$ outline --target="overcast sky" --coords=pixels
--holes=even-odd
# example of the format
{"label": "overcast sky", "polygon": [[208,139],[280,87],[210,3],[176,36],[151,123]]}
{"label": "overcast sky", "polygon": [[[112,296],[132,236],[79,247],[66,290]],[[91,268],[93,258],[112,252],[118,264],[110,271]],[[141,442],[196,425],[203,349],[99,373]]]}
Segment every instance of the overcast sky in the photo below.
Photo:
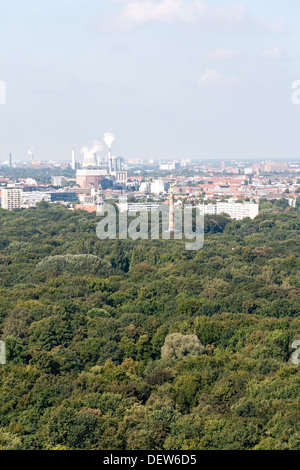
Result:
{"label": "overcast sky", "polygon": [[[300,3],[293,0],[72,0],[11,0],[0,5],[0,80],[6,83],[6,105],[0,105],[0,160],[5,160],[11,151],[15,159],[28,158],[27,151],[33,147],[36,159],[43,160],[71,158],[71,148],[75,147],[79,159],[81,148],[102,140],[105,132],[110,131],[116,136],[112,153],[128,158],[197,159],[221,158],[232,159],[300,159],[300,106],[291,104],[292,83],[300,78]],[[103,143],[103,156],[108,150]]]}

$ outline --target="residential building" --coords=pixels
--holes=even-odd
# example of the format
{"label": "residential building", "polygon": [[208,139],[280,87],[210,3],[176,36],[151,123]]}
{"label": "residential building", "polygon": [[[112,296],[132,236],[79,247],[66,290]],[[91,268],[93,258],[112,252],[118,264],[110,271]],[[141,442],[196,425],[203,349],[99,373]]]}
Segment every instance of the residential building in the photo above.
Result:
{"label": "residential building", "polygon": [[10,210],[21,208],[22,204],[23,194],[23,190],[18,188],[3,188],[2,191],[1,204],[3,209]]}
{"label": "residential building", "polygon": [[248,217],[254,219],[258,215],[259,211],[259,204],[253,203],[247,203],[225,202],[218,202],[214,204],[211,203],[206,205],[200,205],[200,210],[203,214],[212,215],[218,215],[222,213],[228,214],[232,219],[241,220]]}

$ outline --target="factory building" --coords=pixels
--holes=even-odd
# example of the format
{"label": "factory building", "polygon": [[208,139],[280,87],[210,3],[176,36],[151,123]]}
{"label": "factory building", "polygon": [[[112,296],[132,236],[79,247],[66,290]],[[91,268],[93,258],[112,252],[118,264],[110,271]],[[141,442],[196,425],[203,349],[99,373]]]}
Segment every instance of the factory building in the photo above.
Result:
{"label": "factory building", "polygon": [[100,184],[101,180],[106,178],[108,176],[108,172],[106,169],[96,168],[83,168],[77,170],[76,178],[76,182],[80,187],[85,189],[91,187],[98,187]]}
{"label": "factory building", "polygon": [[123,171],[119,170],[121,171],[116,171],[114,175],[116,179],[116,183],[121,184],[127,184],[127,171]]}
{"label": "factory building", "polygon": [[127,171],[124,171],[124,161],[123,157],[112,157],[110,151],[104,167],[101,163],[99,159],[95,153],[85,153],[82,165],[82,168],[77,170],[76,179],[76,183],[82,188],[97,187],[101,186],[105,189],[113,186],[114,182],[118,184],[127,184]]}

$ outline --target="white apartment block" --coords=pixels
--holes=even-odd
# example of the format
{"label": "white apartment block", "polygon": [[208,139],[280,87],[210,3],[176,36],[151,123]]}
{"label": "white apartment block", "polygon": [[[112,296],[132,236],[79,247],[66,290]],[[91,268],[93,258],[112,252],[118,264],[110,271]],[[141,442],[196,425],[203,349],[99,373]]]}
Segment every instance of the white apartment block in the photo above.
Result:
{"label": "white apartment block", "polygon": [[141,182],[139,189],[140,192],[143,193],[150,193],[151,191],[151,183],[149,182]]}
{"label": "white apartment block", "polygon": [[172,162],[164,163],[160,164],[160,170],[175,170],[180,168],[180,163],[174,161]]}
{"label": "white apartment block", "polygon": [[151,194],[153,194],[157,195],[165,193],[165,185],[163,181],[161,180],[154,180],[151,184]]}
{"label": "white apartment block", "polygon": [[136,212],[145,211],[150,212],[160,208],[162,204],[156,203],[132,203],[122,202],[118,204],[120,212],[122,213],[127,211],[130,212]]}
{"label": "white apartment block", "polygon": [[21,208],[22,204],[23,196],[23,191],[22,189],[12,188],[3,188],[1,191],[1,205],[3,209],[10,210]]}
{"label": "white apartment block", "polygon": [[40,202],[42,201],[51,202],[51,196],[49,192],[35,191],[29,191],[23,193],[23,206],[27,206],[34,207]]}
{"label": "white apartment block", "polygon": [[232,219],[241,220],[248,217],[254,219],[258,215],[259,211],[259,204],[253,203],[246,203],[224,202],[218,202],[214,204],[211,203],[206,205],[200,205],[200,210],[202,214],[214,215],[218,215],[222,213],[228,214]]}

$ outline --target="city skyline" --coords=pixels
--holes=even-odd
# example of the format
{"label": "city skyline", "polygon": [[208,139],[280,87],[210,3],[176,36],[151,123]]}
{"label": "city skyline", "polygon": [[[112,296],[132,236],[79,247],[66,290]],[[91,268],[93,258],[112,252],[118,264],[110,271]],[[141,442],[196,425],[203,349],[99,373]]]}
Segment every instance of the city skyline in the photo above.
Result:
{"label": "city skyline", "polygon": [[[212,167],[219,167],[223,161],[228,165],[243,165],[247,164],[252,165],[256,163],[270,162],[287,163],[298,166],[300,162],[300,157],[295,159],[283,158],[223,158],[190,158],[151,158],[133,158],[129,157],[125,158],[121,155],[119,156],[113,155],[113,158],[123,158],[127,165],[147,166],[148,167],[152,165],[155,167],[165,164],[180,163],[185,162],[189,165],[199,164],[208,165]],[[24,158],[15,159],[11,152],[9,155],[0,157],[0,167],[17,167],[25,165],[29,167],[38,168],[40,164],[43,168],[47,164],[51,165],[64,166],[69,165],[72,169],[74,150],[75,152],[75,160],[76,168],[81,167],[84,163],[85,156],[80,152],[76,153],[76,149],[73,148],[71,154],[65,158],[60,160],[51,159],[51,160],[43,159],[36,159],[32,161],[31,156],[25,152]],[[103,162],[109,157],[103,153],[95,152],[95,157]]]}
{"label": "city skyline", "polygon": [[[103,133],[110,131],[116,136],[112,152],[125,158],[165,160],[181,159],[202,160],[299,160],[298,125],[300,118],[300,107],[292,103],[292,85],[300,76],[298,69],[300,31],[296,22],[300,8],[295,2],[265,0],[262,5],[257,1],[210,1],[178,0],[136,1],[130,0],[44,1],[42,7],[34,0],[25,3],[18,1],[3,5],[0,23],[0,78],[6,85],[6,104],[0,105],[0,161],[7,160],[10,152],[15,160],[25,160],[33,147],[38,161],[65,161],[71,158],[71,150],[75,147],[77,160],[82,160],[81,148],[103,139]],[[104,141],[101,155],[108,155]]]}

